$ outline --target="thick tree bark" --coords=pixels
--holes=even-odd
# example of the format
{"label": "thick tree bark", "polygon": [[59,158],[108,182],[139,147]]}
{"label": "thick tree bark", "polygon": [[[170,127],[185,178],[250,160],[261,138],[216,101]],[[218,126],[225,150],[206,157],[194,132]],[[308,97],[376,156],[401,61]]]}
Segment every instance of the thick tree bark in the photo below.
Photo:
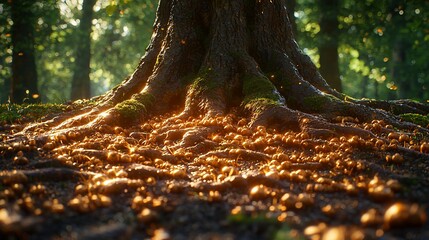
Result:
{"label": "thick tree bark", "polygon": [[78,31],[78,38],[76,50],[75,65],[74,72],[72,80],[71,95],[71,100],[84,99],[88,99],[91,97],[90,82],[90,73],[91,43],[91,39],[93,12],[93,8],[97,0],[84,0],[82,7],[82,14]]}
{"label": "thick tree bark", "polygon": [[16,103],[31,102],[39,102],[40,98],[38,90],[38,81],[37,74],[34,51],[34,18],[32,8],[34,3],[31,1],[11,1],[11,9],[13,25],[12,26],[12,43],[13,47],[12,60],[12,70],[11,93],[11,101]]}
{"label": "thick tree bark", "polygon": [[289,0],[291,1],[286,1],[286,5],[288,10],[288,14],[289,20],[292,26],[293,32],[296,39],[297,37],[297,28],[296,19],[294,14],[296,9],[296,4],[297,6],[296,0]]}
{"label": "thick tree bark", "polygon": [[249,117],[251,126],[264,125],[306,131],[314,135],[333,136],[340,134],[358,135],[364,137],[374,136],[371,132],[358,128],[330,123],[339,116],[347,116],[355,118],[362,122],[368,122],[378,119],[399,128],[420,128],[410,123],[402,122],[396,116],[378,108],[402,113],[406,112],[429,113],[429,106],[408,101],[392,102],[353,99],[335,90],[326,82],[308,56],[301,51],[294,37],[292,24],[289,19],[285,0],[238,1],[222,0],[161,0],[158,9],[151,42],[134,73],[121,84],[104,95],[95,99],[99,102],[97,107],[68,119],[58,125],[58,119],[51,124],[57,126],[53,129],[61,131],[70,127],[80,126],[80,131],[86,130],[90,131],[103,124],[133,124],[138,123],[150,116],[181,110],[180,114],[171,119],[184,119],[193,116],[213,117],[226,114],[233,109]]}
{"label": "thick tree bark", "polygon": [[322,0],[318,2],[320,14],[320,18],[319,22],[320,28],[319,39],[320,71],[321,74],[326,80],[330,86],[340,92],[342,91],[342,85],[340,77],[339,64],[338,45],[339,37],[338,22],[339,6],[340,2],[337,0]]}

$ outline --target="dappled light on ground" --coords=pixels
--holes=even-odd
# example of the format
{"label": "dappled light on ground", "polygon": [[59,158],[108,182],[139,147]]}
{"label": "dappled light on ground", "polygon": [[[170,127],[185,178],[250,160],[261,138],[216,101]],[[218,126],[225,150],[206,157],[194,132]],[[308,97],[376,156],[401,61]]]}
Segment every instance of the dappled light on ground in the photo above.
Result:
{"label": "dappled light on ground", "polygon": [[263,127],[249,128],[247,120],[231,115],[214,118],[191,118],[184,120],[167,115],[150,119],[144,124],[129,128],[115,127],[107,125],[94,126],[91,133],[83,135],[78,128],[41,137],[38,129],[24,136],[10,133],[19,131],[22,127],[17,125],[6,126],[2,133],[0,173],[0,229],[3,234],[20,237],[74,238],[85,239],[108,236],[145,237],[157,235],[177,239],[215,237],[250,239],[270,238],[284,236],[317,239],[342,239],[347,236],[357,239],[396,236],[411,238],[429,237],[426,208],[429,197],[429,153],[428,137],[418,132],[398,132],[382,121],[363,124],[351,117],[337,117],[338,124],[368,129],[377,134],[376,138],[365,139],[355,136],[346,136],[315,138],[305,132],[280,131]]}

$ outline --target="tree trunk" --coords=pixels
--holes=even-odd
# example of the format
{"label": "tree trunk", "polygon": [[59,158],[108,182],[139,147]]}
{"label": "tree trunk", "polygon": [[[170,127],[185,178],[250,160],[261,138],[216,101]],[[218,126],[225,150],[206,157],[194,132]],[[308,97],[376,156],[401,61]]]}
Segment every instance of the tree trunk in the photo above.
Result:
{"label": "tree trunk", "polygon": [[286,6],[288,10],[288,14],[289,20],[292,26],[293,32],[296,39],[297,36],[297,28],[296,19],[294,14],[296,9],[296,0],[289,0],[291,1],[286,1]]}
{"label": "tree trunk", "polygon": [[12,43],[13,47],[12,60],[11,102],[20,103],[26,102],[28,103],[39,102],[40,98],[37,86],[38,82],[34,51],[34,18],[32,10],[33,5],[33,1],[11,1],[11,9],[13,25],[12,26]]}
{"label": "tree trunk", "polygon": [[338,91],[342,92],[342,85],[340,77],[339,65],[338,48],[338,40],[339,36],[338,23],[339,6],[340,2],[337,0],[322,0],[318,1],[320,13],[320,18],[319,22],[320,26],[319,40],[320,70],[321,75],[325,78],[330,86]]}
{"label": "tree trunk", "polygon": [[91,39],[93,12],[93,8],[97,0],[84,0],[82,8],[82,14],[78,31],[78,38],[76,52],[75,65],[73,77],[72,81],[71,96],[71,100],[84,99],[88,99],[91,97],[90,84],[90,73],[91,43]]}
{"label": "tree trunk", "polygon": [[[139,123],[151,115],[157,115],[180,110],[182,112],[172,119],[186,119],[193,116],[215,117],[224,115],[232,111],[250,117],[250,126],[265,125],[281,128],[300,129],[315,135],[333,136],[339,133],[370,137],[374,134],[362,129],[340,125],[329,122],[339,116],[350,116],[363,122],[379,119],[400,128],[410,128],[416,125],[400,121],[396,116],[375,108],[391,109],[397,103],[354,100],[330,87],[307,55],[302,52],[294,38],[292,25],[289,20],[285,0],[238,1],[222,0],[161,0],[158,7],[152,38],[146,53],[133,73],[121,84],[102,96],[95,98],[98,103],[97,107],[56,124],[55,128],[63,132],[64,128],[79,126],[79,132],[86,128],[89,132],[101,124],[120,124],[127,125]],[[410,112],[422,112],[429,111],[427,106],[412,102],[401,102],[402,110]]]}

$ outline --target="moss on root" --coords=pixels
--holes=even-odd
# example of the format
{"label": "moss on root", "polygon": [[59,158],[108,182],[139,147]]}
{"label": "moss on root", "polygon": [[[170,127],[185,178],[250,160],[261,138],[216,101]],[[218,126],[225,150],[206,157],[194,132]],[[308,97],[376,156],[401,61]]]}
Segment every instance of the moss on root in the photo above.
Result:
{"label": "moss on root", "polygon": [[152,105],[154,101],[154,97],[150,94],[135,94],[129,99],[117,104],[114,108],[114,110],[118,113],[120,118],[122,122],[134,122],[142,118],[147,112],[147,108],[148,108]]}
{"label": "moss on root", "polygon": [[261,111],[267,107],[272,106],[280,106],[283,100],[274,85],[265,77],[256,76],[252,75],[245,75],[243,78],[243,96],[244,94],[243,104],[245,108],[255,112]]}
{"label": "moss on root", "polygon": [[417,114],[410,113],[406,114],[401,114],[400,116],[403,120],[414,123],[415,124],[419,125],[423,127],[425,127],[429,126],[429,114],[427,115],[423,115]]}
{"label": "moss on root", "polygon": [[216,73],[210,68],[202,68],[197,75],[198,76],[194,76],[194,80],[190,87],[192,90],[193,88],[196,93],[201,93],[219,87],[219,84],[217,84],[217,81],[212,81],[213,78],[216,78]]}
{"label": "moss on root", "polygon": [[325,94],[321,95],[317,95],[309,97],[305,97],[303,100],[303,105],[311,111],[314,112],[319,112],[324,110],[322,109],[324,109],[335,102],[337,99],[333,96],[329,94]]}

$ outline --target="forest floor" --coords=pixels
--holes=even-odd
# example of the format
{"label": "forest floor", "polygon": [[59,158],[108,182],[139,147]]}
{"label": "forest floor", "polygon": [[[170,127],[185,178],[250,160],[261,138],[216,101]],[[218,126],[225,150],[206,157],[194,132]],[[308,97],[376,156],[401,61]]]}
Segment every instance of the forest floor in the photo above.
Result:
{"label": "forest floor", "polygon": [[316,139],[303,132],[283,131],[261,127],[249,130],[246,119],[230,115],[213,119],[168,120],[170,116],[152,118],[142,125],[126,128],[103,125],[84,135],[78,130],[47,132],[41,128],[21,136],[16,134],[24,125],[0,125],[0,239],[265,239],[429,239],[429,224],[426,219],[429,201],[429,137],[417,132],[400,132],[378,120],[363,125],[348,117],[339,117],[335,120],[341,124],[369,129],[376,133],[378,138],[364,140],[353,136],[341,136],[325,139]]}

